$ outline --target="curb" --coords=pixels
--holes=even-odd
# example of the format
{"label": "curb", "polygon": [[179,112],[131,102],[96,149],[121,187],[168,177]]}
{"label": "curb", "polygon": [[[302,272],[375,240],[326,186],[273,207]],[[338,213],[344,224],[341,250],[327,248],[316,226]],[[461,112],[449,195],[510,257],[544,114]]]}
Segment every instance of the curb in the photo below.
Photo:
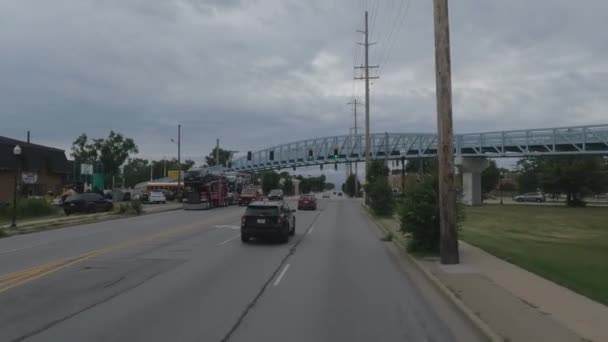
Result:
{"label": "curb", "polygon": [[409,261],[411,261],[422,274],[431,282],[441,295],[454,305],[472,324],[476,329],[490,341],[495,342],[504,342],[504,338],[492,330],[492,329],[487,323],[482,320],[469,308],[433,274],[426,268],[413,256],[406,251],[403,239],[394,235],[396,233],[389,229],[384,227],[373,218],[366,208],[362,207],[363,212],[371,223],[380,231],[384,233],[393,233],[393,241],[390,242],[404,253]]}
{"label": "curb", "polygon": [[182,206],[163,210],[159,210],[151,212],[147,212],[143,211],[140,215],[129,215],[110,213],[102,213],[89,216],[82,216],[67,218],[69,217],[61,218],[55,221],[18,226],[16,231],[9,228],[11,227],[0,227],[0,231],[2,229],[8,234],[3,237],[8,237],[28,234],[51,230],[70,227],[70,226],[90,224],[95,223],[133,217],[150,215],[179,210],[183,208]]}

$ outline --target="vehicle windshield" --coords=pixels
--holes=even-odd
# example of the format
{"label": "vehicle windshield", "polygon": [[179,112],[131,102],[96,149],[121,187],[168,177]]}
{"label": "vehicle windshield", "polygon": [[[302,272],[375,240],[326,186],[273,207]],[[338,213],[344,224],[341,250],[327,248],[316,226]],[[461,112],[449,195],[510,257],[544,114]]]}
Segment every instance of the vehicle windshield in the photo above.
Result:
{"label": "vehicle windshield", "polygon": [[257,189],[253,188],[247,188],[242,191],[242,195],[253,195],[257,194]]}
{"label": "vehicle windshield", "polygon": [[246,210],[246,215],[249,216],[276,216],[280,213],[278,207],[274,206],[249,206]]}
{"label": "vehicle windshield", "polygon": [[314,195],[302,195],[301,194],[300,199],[313,199],[315,198]]}
{"label": "vehicle windshield", "polygon": [[269,195],[281,195],[284,193],[280,190],[274,190],[270,191]]}

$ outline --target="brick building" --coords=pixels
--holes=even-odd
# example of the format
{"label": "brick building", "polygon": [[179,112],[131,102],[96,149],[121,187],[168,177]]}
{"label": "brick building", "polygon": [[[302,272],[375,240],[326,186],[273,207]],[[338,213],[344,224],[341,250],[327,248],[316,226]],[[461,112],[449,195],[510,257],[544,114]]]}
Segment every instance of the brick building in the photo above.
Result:
{"label": "brick building", "polygon": [[[55,194],[59,194],[65,182],[71,173],[71,169],[70,164],[65,155],[64,150],[35,144],[0,136],[0,202],[7,202],[11,200],[13,196],[15,169],[17,166],[21,171],[21,176],[18,180],[18,184],[22,184],[19,190],[21,196],[43,196],[50,190]],[[18,160],[13,154],[13,150],[16,145],[20,145],[22,152]],[[33,184],[24,184],[29,182]],[[26,178],[26,182],[22,181]]]}

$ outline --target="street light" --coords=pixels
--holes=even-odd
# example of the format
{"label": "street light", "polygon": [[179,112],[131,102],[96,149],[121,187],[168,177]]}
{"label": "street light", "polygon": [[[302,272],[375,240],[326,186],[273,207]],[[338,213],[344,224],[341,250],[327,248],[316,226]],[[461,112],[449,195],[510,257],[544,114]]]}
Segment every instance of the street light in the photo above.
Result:
{"label": "street light", "polygon": [[500,171],[500,181],[499,185],[500,195],[500,203],[502,206],[503,202],[503,186],[504,172],[502,171]]}
{"label": "street light", "polygon": [[402,196],[404,195],[405,183],[404,185],[405,179],[405,161],[406,151],[403,149],[401,149],[400,152],[402,168],[401,177]]}
{"label": "street light", "polygon": [[176,144],[177,144],[178,152],[178,175],[177,194],[176,198],[181,202],[181,193],[182,195],[181,186],[182,175],[181,156],[181,125],[182,124],[178,125],[178,133],[177,142],[173,139],[170,141]]}
{"label": "street light", "polygon": [[13,150],[13,154],[15,158],[15,166],[14,183],[13,204],[13,208],[11,228],[15,228],[16,226],[17,203],[17,192],[18,186],[17,188],[18,177],[20,165],[20,158],[22,151],[20,146],[16,145]]}

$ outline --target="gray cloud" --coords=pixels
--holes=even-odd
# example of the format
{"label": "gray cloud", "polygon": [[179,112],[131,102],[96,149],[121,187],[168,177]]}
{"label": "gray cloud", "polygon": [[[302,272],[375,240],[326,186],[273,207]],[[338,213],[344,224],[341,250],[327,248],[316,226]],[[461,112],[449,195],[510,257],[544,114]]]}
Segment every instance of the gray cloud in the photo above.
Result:
{"label": "gray cloud", "polygon": [[[346,104],[354,93],[362,97],[362,81],[353,82],[353,63],[362,61],[355,43],[360,37],[362,1],[232,0],[60,0],[47,2],[24,0],[0,3],[0,72],[1,134],[14,137],[24,136],[28,128],[39,142],[67,148],[80,132],[103,137],[112,128],[136,139],[143,157],[173,156],[175,148],[168,140],[176,135],[176,124],[184,124],[184,155],[197,157],[208,153],[218,136],[227,147],[243,151],[303,138],[347,133],[353,117]],[[603,34],[608,4],[598,0],[587,0],[584,6],[571,1],[553,0],[495,2],[476,0],[451,1],[451,9],[455,127],[462,132],[602,123],[606,121],[608,66],[608,48]],[[435,108],[432,9],[431,1],[413,0],[404,21],[402,17],[407,0],[370,0],[372,38],[379,43],[372,48],[371,63],[382,63],[378,79],[372,85],[372,131],[432,132],[435,128]]]}

